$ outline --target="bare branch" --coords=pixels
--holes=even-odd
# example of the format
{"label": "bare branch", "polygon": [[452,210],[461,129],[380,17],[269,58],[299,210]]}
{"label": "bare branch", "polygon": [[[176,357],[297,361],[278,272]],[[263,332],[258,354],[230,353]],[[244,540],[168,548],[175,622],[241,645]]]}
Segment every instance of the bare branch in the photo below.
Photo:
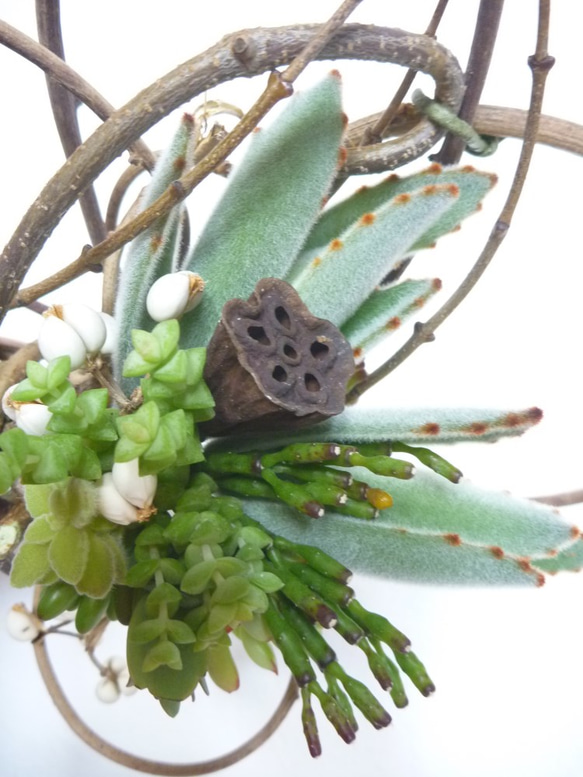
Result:
{"label": "bare branch", "polygon": [[561,507],[582,503],[583,501],[583,489],[577,490],[550,495],[537,497],[532,497],[532,500],[535,501],[552,506]]}
{"label": "bare branch", "polygon": [[[46,78],[49,97],[57,130],[66,156],[70,156],[82,142],[77,116],[77,101],[70,92],[47,73]],[[37,25],[39,42],[63,60],[65,59],[60,20],[60,0],[36,0]],[[90,186],[80,195],[79,202],[89,235],[92,244],[100,242],[107,236],[94,188]]]}
{"label": "bare branch", "polygon": [[546,78],[555,60],[547,53],[549,18],[549,0],[540,0],[536,52],[528,61],[533,77],[530,103],[524,141],[512,184],[505,204],[480,255],[471,270],[458,288],[438,311],[425,323],[418,322],[415,326],[413,334],[401,348],[383,364],[354,387],[348,396],[348,402],[355,402],[362,394],[389,374],[421,345],[433,340],[435,331],[468,295],[486,269],[509,230],[512,218],[525,182],[537,138]]}
{"label": "bare branch", "polygon": [[[466,89],[462,103],[458,114],[460,119],[472,124],[489,68],[497,36],[504,0],[481,0],[465,77]],[[463,139],[449,132],[440,150],[435,156],[435,161],[445,165],[450,165],[458,163],[464,150],[464,143]]]}

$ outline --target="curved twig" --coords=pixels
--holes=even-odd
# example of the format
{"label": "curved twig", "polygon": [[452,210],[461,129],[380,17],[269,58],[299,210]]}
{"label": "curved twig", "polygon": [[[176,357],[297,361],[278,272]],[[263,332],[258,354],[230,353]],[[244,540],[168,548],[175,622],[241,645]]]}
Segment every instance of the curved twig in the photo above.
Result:
{"label": "curved twig", "polygon": [[[70,704],[59,683],[50,661],[44,639],[40,639],[33,644],[35,655],[43,681],[56,707],[71,729],[90,747],[107,758],[126,767],[150,774],[165,775],[173,777],[187,777],[215,772],[230,766],[239,761],[257,749],[274,733],[285,718],[298,696],[295,680],[291,678],[285,693],[273,714],[263,727],[249,740],[231,751],[217,758],[199,762],[175,764],[142,758],[119,748],[105,741],[84,722]],[[36,588],[34,610],[38,604],[39,588]]]}
{"label": "curved twig", "polygon": [[[479,105],[472,124],[475,130],[481,134],[501,138],[513,138],[520,139],[524,138],[528,114],[527,110],[488,105]],[[556,149],[583,156],[583,125],[551,116],[541,115],[536,139],[537,143],[550,146]],[[356,143],[361,134],[369,127],[373,127],[381,114],[374,114],[351,123],[348,128],[347,139],[349,143]],[[386,131],[390,134],[393,128],[389,126]]]}
{"label": "curved twig", "polygon": [[[414,69],[409,68],[386,109],[379,115],[377,120],[374,125],[366,127],[357,145],[362,146],[381,142],[385,132],[389,127],[396,116],[399,109],[418,71]],[[449,0],[439,0],[424,34],[430,37],[434,37],[442,18],[448,4]]]}
{"label": "curved twig", "polygon": [[366,391],[384,378],[411,355],[419,346],[433,340],[435,331],[467,296],[484,272],[507,234],[526,179],[537,138],[546,78],[555,60],[547,52],[550,8],[549,4],[550,0],[540,0],[536,52],[527,60],[532,72],[532,86],[530,104],[524,141],[512,184],[504,206],[480,255],[469,273],[456,290],[438,311],[425,323],[417,322],[412,335],[397,352],[384,363],[354,387],[347,397],[347,401],[353,403]]}
{"label": "curved twig", "polygon": [[[135,97],[93,133],[49,182],[24,217],[2,254],[3,276],[0,282],[0,321],[16,294],[23,277],[59,220],[75,200],[81,190],[95,179],[103,169],[138,137],[163,117],[186,101],[217,84],[236,77],[256,75],[293,60],[321,27],[317,25],[244,31],[228,36],[202,54],[179,66]],[[397,30],[361,25],[345,25],[318,54],[318,59],[360,59],[395,63],[420,69],[431,74],[436,81],[436,97],[454,110],[458,108],[462,90],[461,73],[456,60],[448,51],[431,39]],[[393,150],[395,164],[423,153],[441,136],[441,132],[422,119],[413,131],[401,137]],[[136,234],[126,231],[122,240],[108,244],[107,251],[93,249],[90,261],[100,260]],[[21,304],[40,295],[38,289],[18,296]],[[165,204],[168,209],[180,198],[167,193]],[[74,268],[76,274],[83,272],[86,268],[81,260]],[[213,162],[213,167],[221,160],[218,152]],[[152,218],[157,218],[161,212],[152,213]],[[141,222],[142,230],[149,224]]]}
{"label": "curved twig", "polygon": [[532,501],[535,501],[552,506],[561,507],[583,503],[583,489],[577,490],[550,495],[535,497],[531,497]]}

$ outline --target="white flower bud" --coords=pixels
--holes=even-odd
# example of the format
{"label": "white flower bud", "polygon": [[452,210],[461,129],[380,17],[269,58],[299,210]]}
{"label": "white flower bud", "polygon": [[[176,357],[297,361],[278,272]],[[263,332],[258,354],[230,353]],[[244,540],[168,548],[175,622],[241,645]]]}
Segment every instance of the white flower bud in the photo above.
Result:
{"label": "white flower bud", "polygon": [[104,703],[114,703],[120,697],[120,690],[116,681],[108,677],[103,677],[96,687],[96,695],[99,700]]}
{"label": "white flower bud", "polygon": [[29,435],[40,436],[44,435],[47,431],[47,426],[52,417],[52,413],[47,406],[39,402],[14,403],[16,426]]}
{"label": "white flower bud", "polygon": [[32,641],[38,637],[42,631],[42,622],[32,613],[27,610],[23,604],[15,604],[9,612],[7,619],[7,630],[10,636],[15,639],[21,641]]}
{"label": "white flower bud", "polygon": [[14,403],[10,400],[10,396],[12,392],[18,384],[14,384],[7,388],[2,397],[2,409],[4,413],[10,420],[14,421],[16,420],[17,412],[16,403]]}
{"label": "white flower bud", "polygon": [[157,279],[151,287],[148,293],[146,303],[148,312],[152,319],[159,322],[175,318],[179,318],[185,313],[193,309],[202,300],[202,293],[205,285],[203,279],[195,273],[188,271],[181,271],[164,275]]}
{"label": "white flower bud", "polygon": [[157,476],[153,475],[139,476],[139,460],[136,458],[126,462],[114,462],[112,469],[112,476],[114,485],[120,494],[129,502],[137,508],[148,508],[152,503],[156,492],[157,484]]}
{"label": "white flower bud", "polygon": [[49,361],[60,356],[68,355],[71,360],[71,369],[76,369],[82,366],[87,356],[87,350],[83,340],[71,326],[55,315],[49,315],[43,319],[38,338],[38,345],[43,358]]}
{"label": "white flower bud", "polygon": [[117,524],[126,525],[138,521],[140,518],[139,512],[136,507],[128,502],[119,492],[114,485],[111,473],[106,473],[97,487],[97,502],[99,511],[103,517]]}
{"label": "white flower bud", "polygon": [[80,303],[66,303],[66,304],[54,306],[55,313],[72,327],[82,340],[89,354],[95,354],[100,351],[106,339],[107,332],[104,320],[99,312],[88,306]]}
{"label": "white flower bud", "polygon": [[100,315],[104,322],[106,330],[106,337],[101,349],[101,354],[112,354],[116,347],[118,338],[119,328],[116,320],[109,314],[100,311]]}

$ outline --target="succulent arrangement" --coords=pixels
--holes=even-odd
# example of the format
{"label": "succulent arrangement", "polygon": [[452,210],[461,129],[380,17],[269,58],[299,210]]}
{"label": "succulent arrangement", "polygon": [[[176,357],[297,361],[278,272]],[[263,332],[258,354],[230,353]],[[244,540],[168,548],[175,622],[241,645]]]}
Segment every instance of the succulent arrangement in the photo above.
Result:
{"label": "succulent arrangement", "polygon": [[[408,704],[401,670],[425,696],[435,687],[406,637],[384,615],[368,611],[348,584],[351,569],[416,581],[540,585],[545,572],[579,567],[583,545],[578,532],[545,506],[486,492],[460,481],[462,472],[425,445],[520,434],[539,421],[541,411],[359,409],[344,404],[366,373],[365,356],[440,288],[438,280],[402,280],[408,261],[477,210],[495,178],[472,168],[442,169],[439,164],[407,177],[392,176],[322,210],[340,161],[343,127],[339,73],[333,72],[317,86],[294,97],[273,125],[257,134],[196,245],[184,250],[185,205],[181,202],[130,244],[112,320],[78,304],[51,307],[38,340],[43,362],[28,361],[27,378],[6,392],[2,407],[15,426],[0,434],[0,480],[4,493],[18,480],[31,518],[12,566],[12,585],[43,587],[35,614],[45,622],[73,610],[78,632],[89,633],[105,618],[126,624],[130,684],[149,691],[170,716],[208,680],[230,692],[239,686],[230,645],[240,639],[253,662],[273,671],[279,652],[301,691],[303,729],[312,756],[321,753],[313,698],[341,737],[349,743],[357,733],[356,707],[376,729],[388,725],[391,715],[362,681],[348,675],[324,636],[329,628],[365,653],[372,674],[398,707]],[[191,160],[199,127],[187,114],[143,195],[142,208],[153,202]],[[102,386],[76,389],[70,372],[86,368]]]}
{"label": "succulent arrangement", "polygon": [[[359,397],[383,375],[367,371],[370,358],[391,348],[391,336],[442,288],[438,278],[407,278],[410,262],[478,211],[497,177],[472,166],[431,165],[410,174],[391,174],[342,198],[347,154],[340,74],[334,70],[312,88],[296,93],[271,125],[254,131],[244,157],[235,166],[212,215],[191,246],[185,182],[210,156],[222,128],[208,125],[211,114],[241,112],[219,101],[184,116],[139,199],[138,217],[151,215],[125,250],[112,315],[75,302],[47,308],[37,342],[40,358],[26,362],[26,376],[3,391],[4,428],[0,435],[0,495],[24,510],[25,520],[0,523],[1,558],[10,557],[10,581],[17,588],[37,587],[33,612],[19,604],[9,613],[8,628],[13,637],[38,643],[71,622],[91,653],[106,625],[116,620],[126,628],[126,656],[100,667],[99,699],[109,702],[136,688],[148,692],[171,718],[213,685],[230,693],[240,686],[232,645],[239,641],[252,662],[271,672],[286,664],[301,702],[301,723],[310,755],[320,756],[319,719],[327,720],[346,743],[354,740],[361,717],[378,729],[390,724],[384,691],[397,709],[408,705],[408,681],[425,697],[436,687],[407,637],[382,613],[370,611],[351,585],[352,572],[430,584],[541,586],[547,574],[579,570],[583,563],[582,533],[545,504],[491,492],[465,481],[457,464],[442,455],[444,444],[491,442],[525,433],[543,417],[539,408],[409,408],[360,406]],[[351,676],[328,635],[334,632],[365,657],[371,676]],[[439,124],[442,104],[417,96],[415,104]],[[268,89],[287,97],[291,86],[273,73]],[[442,95],[447,120],[459,105]],[[170,191],[174,199],[153,218],[151,214]],[[455,82],[457,72],[449,63],[443,82]]]}

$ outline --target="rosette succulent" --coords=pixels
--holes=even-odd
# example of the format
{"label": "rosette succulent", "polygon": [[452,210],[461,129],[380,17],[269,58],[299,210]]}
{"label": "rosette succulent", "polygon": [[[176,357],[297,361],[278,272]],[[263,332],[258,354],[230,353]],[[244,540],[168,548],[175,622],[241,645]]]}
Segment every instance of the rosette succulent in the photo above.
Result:
{"label": "rosette succulent", "polygon": [[[491,441],[525,432],[542,418],[539,409],[371,408],[344,407],[366,375],[366,359],[372,348],[386,348],[391,334],[441,288],[439,280],[402,278],[411,259],[476,211],[494,182],[493,176],[470,167],[443,169],[437,165],[405,177],[391,176],[340,201],[326,204],[342,159],[343,120],[339,74],[334,71],[317,86],[294,97],[272,126],[257,132],[194,248],[184,251],[185,206],[181,202],[133,241],[127,254],[117,300],[113,373],[103,387],[77,391],[69,378],[71,356],[59,355],[44,366],[31,361],[26,379],[4,400],[19,426],[0,435],[0,479],[4,492],[19,478],[32,519],[13,564],[12,581],[15,586],[41,585],[38,616],[46,620],[75,609],[77,630],[86,634],[105,618],[127,624],[127,659],[132,684],[148,690],[171,716],[209,678],[228,692],[238,688],[238,673],[229,647],[238,638],[254,662],[273,671],[279,652],[301,690],[303,728],[311,755],[321,752],[312,699],[347,743],[358,729],[355,708],[378,729],[390,723],[390,715],[364,682],[348,675],[324,636],[330,628],[365,654],[372,674],[398,708],[408,703],[401,670],[425,696],[435,687],[406,637],[383,615],[368,611],[349,586],[350,570],[426,583],[541,585],[545,573],[579,568],[583,555],[580,533],[545,506],[486,491],[464,482],[459,469],[431,447],[461,441]],[[166,154],[160,159],[141,205],[147,208],[189,162],[197,126],[186,116]],[[18,413],[29,403],[44,408],[42,435],[18,424]],[[95,350],[80,333],[86,353],[99,363]]]}

